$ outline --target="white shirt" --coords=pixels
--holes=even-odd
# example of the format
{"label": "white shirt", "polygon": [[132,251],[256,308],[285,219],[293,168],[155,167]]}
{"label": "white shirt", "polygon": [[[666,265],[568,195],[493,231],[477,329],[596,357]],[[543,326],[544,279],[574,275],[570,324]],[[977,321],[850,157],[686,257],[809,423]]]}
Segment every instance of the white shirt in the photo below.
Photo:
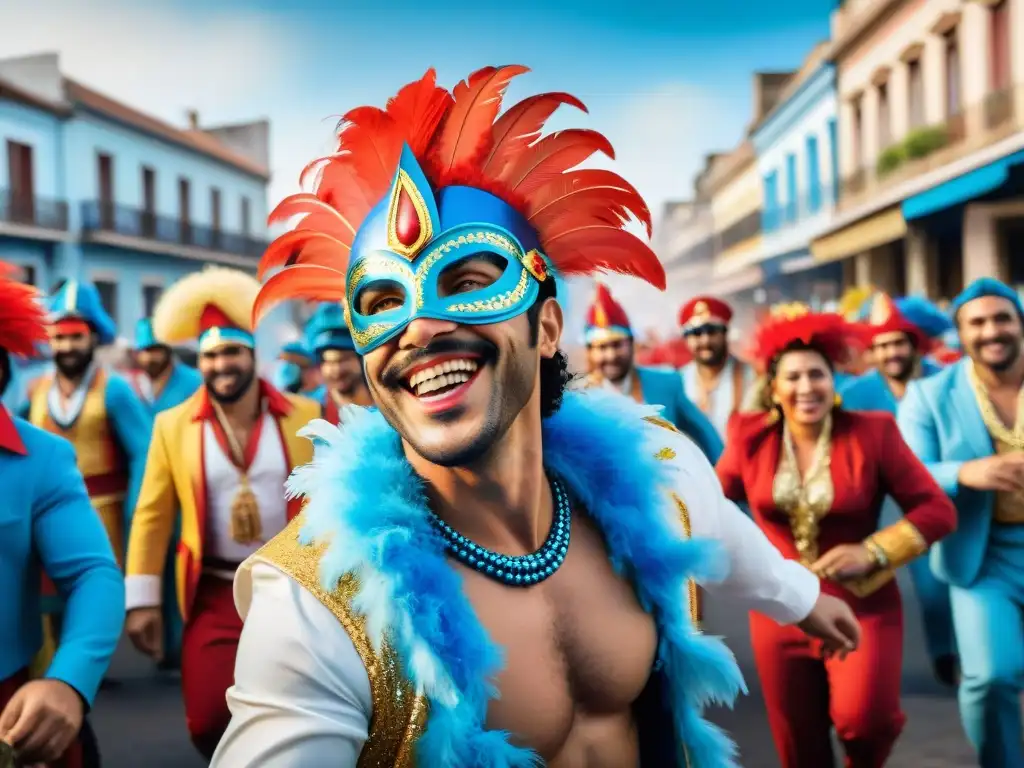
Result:
{"label": "white shirt", "polygon": [[[743,364],[730,355],[720,374],[715,387],[709,395],[709,409],[705,414],[724,441],[728,423],[734,410],[741,408],[743,404],[735,402],[734,366]],[[702,398],[703,392],[697,363],[692,361],[680,370],[686,395],[698,408]],[[753,381],[753,369],[747,365],[743,365],[741,394],[746,393]]]}
{"label": "white shirt", "polygon": [[[268,563],[256,561],[248,573],[241,568],[235,584],[236,605],[245,622],[237,656],[234,685],[226,692],[232,720],[212,760],[211,768],[303,768],[315,766],[354,768],[368,735],[372,706],[368,677],[354,645],[337,618],[317,598]],[[720,540],[730,555],[731,572],[721,583],[701,583],[711,600],[729,600],[783,623],[795,623],[808,616],[819,596],[819,579],[797,562],[785,559],[751,520],[724,496],[716,474],[696,444],[685,436],[652,426],[652,446],[673,448],[677,454],[670,462],[676,475],[673,489],[688,505],[692,537]],[[674,503],[666,503],[666,514],[673,515],[672,526],[683,533]]]}
{"label": "white shirt", "polygon": [[[260,547],[262,543],[240,544],[230,536],[233,503],[240,487],[240,471],[225,453],[215,435],[211,421],[205,421],[204,426],[204,466],[207,495],[207,510],[204,546],[204,555],[235,563],[242,562]],[[263,539],[267,541],[287,525],[287,503],[283,489],[289,474],[289,468],[277,421],[271,413],[264,412],[256,451],[247,473],[248,482],[257,500]]]}

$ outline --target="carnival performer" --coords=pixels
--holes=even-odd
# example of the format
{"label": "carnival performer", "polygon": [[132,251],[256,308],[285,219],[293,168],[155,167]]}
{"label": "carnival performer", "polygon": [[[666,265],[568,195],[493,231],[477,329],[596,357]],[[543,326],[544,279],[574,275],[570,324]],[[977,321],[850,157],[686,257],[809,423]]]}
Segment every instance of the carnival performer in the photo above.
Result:
{"label": "carnival performer", "polygon": [[[849,601],[863,629],[861,648],[843,659],[821,659],[818,643],[756,614],[751,615],[751,640],[776,748],[783,768],[818,768],[835,765],[830,731],[833,727],[845,751],[847,768],[881,768],[906,723],[900,704],[903,629],[901,602],[893,572],[955,528],[957,514],[948,499],[901,438],[893,417],[886,413],[853,413],[838,407],[833,377],[834,366],[858,347],[857,330],[837,314],[818,314],[805,310],[767,318],[755,334],[753,357],[769,378],[774,408],[768,413],[736,414],[730,423],[725,452],[716,469],[728,498],[749,503],[755,521],[777,548],[821,578],[822,591]],[[896,523],[878,531],[880,509],[887,494],[896,500],[905,516]]]}
{"label": "carnival performer", "polygon": [[[131,380],[141,400],[147,405],[152,416],[176,406],[191,397],[202,384],[202,377],[196,369],[177,360],[170,345],[154,336],[151,318],[143,318],[137,322],[134,349],[135,363],[139,371]],[[175,522],[168,548],[164,572],[162,609],[164,637],[162,658],[159,663],[161,669],[176,669],[180,667],[180,646],[183,627],[176,597],[175,578],[177,547],[180,537],[180,517]]]}
{"label": "carnival performer", "polygon": [[182,688],[189,734],[198,751],[209,759],[229,719],[224,693],[230,684],[241,623],[232,602],[231,583],[237,565],[284,527],[299,509],[284,498],[284,483],[291,469],[311,459],[309,443],[296,437],[297,431],[320,413],[314,401],[281,393],[256,375],[251,311],[260,284],[252,276],[236,270],[211,267],[182,278],[162,295],[152,316],[155,336],[170,344],[198,338],[199,369],[205,383],[183,403],[158,415],[129,546],[126,578],[127,632],[138,649],[158,660],[164,655],[161,608],[165,557],[179,513],[181,541],[177,549],[176,595],[184,625],[181,655]]}
{"label": "carnival performer", "polygon": [[959,509],[960,529],[936,546],[931,561],[938,577],[949,584],[954,624],[961,665],[961,679],[958,692],[962,723],[983,768],[1024,765],[1020,697],[1024,675],[1024,408],[1020,407],[1024,383],[1024,308],[1014,289],[992,278],[981,278],[967,287],[951,305],[967,357],[928,378],[912,383],[899,407],[899,422],[906,439]]}
{"label": "carnival performer", "polygon": [[[0,528],[3,532],[0,555],[0,765],[46,765],[62,768],[81,768],[84,753],[78,735],[119,640],[124,618],[124,586],[106,531],[93,510],[70,443],[13,416],[0,404],[0,486],[6,496],[0,512]],[[11,381],[11,356],[32,356],[37,345],[49,340],[43,308],[33,287],[0,278],[0,395]],[[41,630],[41,567],[49,574],[66,606],[59,647],[41,678],[30,680],[28,668],[43,640]]]}
{"label": "carnival performer", "polygon": [[345,115],[337,153],[324,162],[315,190],[282,201],[271,220],[309,214],[267,249],[261,271],[287,265],[264,284],[256,315],[285,298],[342,301],[377,410],[346,408],[341,429],[318,420],[303,432],[316,442],[314,463],[294,473],[289,488],[306,502],[304,515],[245,564],[236,578],[237,602],[246,622],[229,701],[234,718],[212,765],[430,766],[434,768],[546,765],[734,766],[730,741],[699,717],[703,702],[731,699],[741,684],[736,664],[719,640],[695,633],[683,599],[687,579],[732,561],[731,575],[713,592],[827,636],[836,649],[856,643],[856,626],[844,603],[819,596],[816,578],[779,555],[748,519],[724,499],[711,468],[693,443],[655,417],[655,408],[600,389],[567,393],[567,360],[558,347],[563,318],[555,294],[556,275],[589,275],[602,268],[640,276],[663,289],[665,272],[648,246],[619,223],[628,211],[649,226],[651,216],[639,195],[615,173],[602,170],[568,170],[609,145],[599,133],[571,129],[539,138],[544,122],[560,103],[582,104],[564,93],[533,96],[497,116],[507,83],[526,67],[482,68],[450,92],[435,85],[434,70],[402,89],[383,110],[364,106]]}
{"label": "carnival performer", "polygon": [[732,308],[725,302],[710,296],[698,296],[686,303],[680,310],[679,323],[682,334],[693,356],[693,360],[681,369],[681,373],[687,395],[710,420],[723,440],[729,419],[733,413],[741,408],[745,394],[755,382],[754,369],[730,353],[728,341],[729,324],[733,315]]}
{"label": "carnival performer", "polygon": [[[941,369],[929,356],[937,338],[951,323],[942,312],[925,299],[917,297],[904,297],[894,301],[888,294],[879,291],[867,304],[863,324],[876,367],[861,376],[849,379],[840,389],[843,406],[852,411],[886,411],[894,416],[911,380],[932,375]],[[908,567],[922,611],[923,624],[928,651],[936,677],[945,685],[954,686],[958,676],[955,643],[948,586],[939,581],[931,570],[928,557],[919,557],[909,563]],[[890,498],[883,509],[882,519],[897,519],[900,511]]]}
{"label": "carnival performer", "polygon": [[662,416],[676,428],[693,439],[713,464],[721,454],[723,446],[721,438],[708,418],[688,399],[678,373],[635,365],[634,357],[634,336],[626,313],[604,284],[598,283],[594,301],[588,309],[584,334],[590,371],[586,383],[590,386],[601,386],[631,397],[638,403],[645,403],[662,407]]}
{"label": "carnival performer", "polygon": [[95,359],[97,347],[113,343],[116,336],[116,325],[103,307],[98,290],[90,283],[68,280],[48,301],[50,316],[50,347],[54,356],[55,371],[38,379],[31,395],[30,420],[33,425],[70,440],[94,508],[105,526],[119,564],[123,564],[126,541],[145,464],[153,420],[128,382],[119,375],[102,367]]}
{"label": "carnival performer", "polygon": [[285,343],[278,354],[277,363],[272,382],[280,391],[293,394],[299,394],[319,400],[320,385],[319,373],[312,353],[302,340],[294,340]]}
{"label": "carnival performer", "polygon": [[346,405],[373,406],[363,371],[361,359],[355,349],[351,333],[346,326],[342,307],[339,302],[326,302],[319,305],[311,317],[306,328],[310,344],[318,361],[323,382],[322,393],[318,401],[321,405],[324,419],[335,425],[339,424],[341,411]]}

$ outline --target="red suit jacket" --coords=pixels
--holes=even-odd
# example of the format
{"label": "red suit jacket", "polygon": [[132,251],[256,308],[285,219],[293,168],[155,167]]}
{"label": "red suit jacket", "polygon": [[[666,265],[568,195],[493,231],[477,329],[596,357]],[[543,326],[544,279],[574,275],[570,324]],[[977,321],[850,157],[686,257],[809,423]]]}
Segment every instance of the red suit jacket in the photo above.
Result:
{"label": "red suit jacket", "polygon": [[[818,550],[820,555],[839,544],[859,543],[877,531],[880,512],[885,497],[891,495],[929,546],[956,528],[956,512],[951,502],[904,441],[891,414],[880,412],[851,412],[837,410],[833,417],[831,463],[835,499],[830,511],[819,521]],[[756,523],[786,558],[798,559],[788,514],[777,508],[773,499],[773,486],[782,446],[782,420],[772,423],[767,413],[736,413],[729,423],[725,450],[716,468],[726,496],[737,502],[747,502]],[[873,593],[859,599],[838,583],[823,581],[823,592],[843,598],[856,609],[882,608],[900,600],[895,581],[891,580]]]}

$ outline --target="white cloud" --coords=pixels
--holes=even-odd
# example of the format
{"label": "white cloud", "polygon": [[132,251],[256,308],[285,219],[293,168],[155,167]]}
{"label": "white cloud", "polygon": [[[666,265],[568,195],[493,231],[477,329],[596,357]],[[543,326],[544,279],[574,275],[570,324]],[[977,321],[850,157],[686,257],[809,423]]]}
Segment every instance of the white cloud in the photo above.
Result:
{"label": "white cloud", "polygon": [[0,3],[0,49],[5,57],[58,51],[64,73],[110,96],[177,125],[184,125],[186,109],[197,109],[204,122],[240,121],[263,116],[250,110],[285,85],[293,43],[271,17],[254,12],[219,12],[211,7],[200,11],[173,8],[172,4],[118,0],[85,3],[80,0],[36,0],[31,3]]}
{"label": "white cloud", "polygon": [[[628,98],[617,106],[613,121],[604,129],[616,149],[615,169],[638,188],[650,206],[654,220],[656,238],[664,203],[670,200],[687,199],[693,195],[693,181],[703,164],[703,156],[710,151],[729,148],[740,132],[744,115],[735,113],[729,104],[701,88],[684,83],[668,83]],[[649,328],[665,333],[674,331],[679,298],[662,292],[637,279],[616,276],[606,279],[609,287],[628,313],[634,329],[641,334]]]}

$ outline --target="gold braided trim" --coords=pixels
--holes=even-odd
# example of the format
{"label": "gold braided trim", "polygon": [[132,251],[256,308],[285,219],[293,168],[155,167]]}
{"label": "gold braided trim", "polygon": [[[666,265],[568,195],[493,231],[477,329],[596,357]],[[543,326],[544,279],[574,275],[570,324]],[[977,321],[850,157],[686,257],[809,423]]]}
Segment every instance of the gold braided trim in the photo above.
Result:
{"label": "gold braided trim", "polygon": [[1020,451],[1024,449],[1024,387],[1020,391],[1018,397],[1017,422],[1012,430],[1005,425],[998,415],[992,403],[986,387],[981,380],[974,363],[970,362],[968,366],[968,377],[973,390],[984,423],[990,434],[997,442],[1001,442],[1014,450]]}
{"label": "gold braided trim", "polygon": [[682,434],[678,428],[670,422],[663,418],[658,416],[649,416],[644,417],[644,421],[671,431],[677,433]]}
{"label": "gold braided trim", "polygon": [[[700,595],[697,584],[693,578],[687,579],[687,587],[689,608],[691,619],[695,628],[700,628],[702,610],[701,612]],[[672,493],[672,497],[677,507],[686,537],[690,538],[692,533],[691,522],[687,506],[680,496],[676,493]]]}
{"label": "gold braided trim", "polygon": [[928,548],[928,543],[914,525],[906,519],[901,519],[893,524],[869,536],[867,541],[881,549],[885,556],[888,568],[897,568],[915,559],[926,552]]}
{"label": "gold braided trim", "polygon": [[365,619],[353,611],[350,603],[360,589],[357,580],[351,575],[344,576],[333,591],[327,592],[321,585],[319,574],[320,559],[326,548],[325,544],[302,545],[299,538],[304,516],[300,514],[281,532],[260,549],[255,556],[276,566],[319,600],[340,622],[351,639],[368,675],[373,705],[368,738],[360,755],[358,768],[413,768],[414,744],[425,729],[428,707],[426,698],[417,694],[404,676],[397,654],[387,638],[378,654],[373,648],[365,629]]}

